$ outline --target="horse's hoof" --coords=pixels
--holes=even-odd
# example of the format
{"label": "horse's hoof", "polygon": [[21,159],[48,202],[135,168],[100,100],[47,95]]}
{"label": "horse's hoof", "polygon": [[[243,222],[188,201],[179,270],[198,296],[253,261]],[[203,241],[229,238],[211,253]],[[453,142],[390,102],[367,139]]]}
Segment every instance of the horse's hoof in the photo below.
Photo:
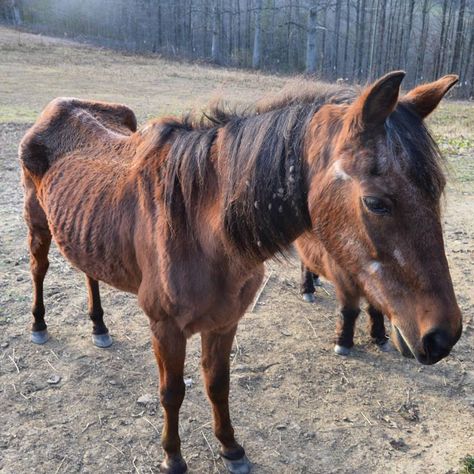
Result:
{"label": "horse's hoof", "polygon": [[233,474],[247,474],[251,472],[252,465],[248,459],[245,455],[241,458],[236,460],[232,460],[225,457],[221,455],[221,459],[222,459],[228,471]]}
{"label": "horse's hoof", "polygon": [[391,343],[390,344],[390,340],[386,339],[386,341],[381,343],[377,343],[377,345],[380,351],[385,352],[389,352],[393,351],[393,347]]}
{"label": "horse's hoof", "polygon": [[104,333],[106,334],[93,334],[92,336],[92,340],[94,345],[100,348],[106,348],[111,346],[113,342],[113,341],[109,333]]}
{"label": "horse's hoof", "polygon": [[303,296],[303,300],[306,302],[310,303],[314,303],[315,301],[315,297],[313,293],[304,293]]}
{"label": "horse's hoof", "polygon": [[316,286],[321,287],[323,286],[321,281],[319,277],[315,277],[317,278],[313,278],[313,285]]}
{"label": "horse's hoof", "polygon": [[187,467],[186,463],[182,457],[178,457],[180,458],[176,458],[170,459],[168,458],[163,461],[160,467],[160,472],[166,474],[183,474],[187,472]]}
{"label": "horse's hoof", "polygon": [[47,329],[39,331],[32,331],[31,334],[31,342],[41,345],[41,344],[45,344],[49,339],[49,335]]}
{"label": "horse's hoof", "polygon": [[350,349],[346,347],[336,344],[334,348],[334,351],[337,355],[346,356],[350,354]]}

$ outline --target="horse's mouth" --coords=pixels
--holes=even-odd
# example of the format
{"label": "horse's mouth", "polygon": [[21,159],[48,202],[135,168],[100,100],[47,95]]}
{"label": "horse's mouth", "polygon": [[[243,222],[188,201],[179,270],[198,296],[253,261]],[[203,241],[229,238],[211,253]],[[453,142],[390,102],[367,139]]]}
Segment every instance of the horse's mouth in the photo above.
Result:
{"label": "horse's mouth", "polygon": [[392,329],[391,336],[392,341],[398,350],[404,357],[411,358],[417,358],[412,350],[410,344],[406,340],[401,331],[396,325],[392,325]]}

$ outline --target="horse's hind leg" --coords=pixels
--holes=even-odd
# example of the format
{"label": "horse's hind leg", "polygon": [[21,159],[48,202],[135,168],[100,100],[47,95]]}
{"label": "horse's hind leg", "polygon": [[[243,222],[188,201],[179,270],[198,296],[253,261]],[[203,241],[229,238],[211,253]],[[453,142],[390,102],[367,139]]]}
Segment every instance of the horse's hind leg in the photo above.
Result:
{"label": "horse's hind leg", "polygon": [[202,340],[202,366],[207,393],[212,405],[214,422],[214,432],[221,444],[220,454],[226,466],[231,473],[245,474],[250,472],[251,466],[245,454],[244,448],[236,442],[229,412],[229,402],[230,362],[229,358],[233,341],[237,326],[225,333],[203,332],[201,336]]}
{"label": "horse's hind leg", "polygon": [[30,263],[33,285],[33,302],[32,309],[33,319],[31,341],[37,344],[44,344],[49,338],[45,321],[45,310],[43,296],[43,282],[49,266],[48,254],[51,242],[51,234],[48,225],[46,216],[37,199],[34,184],[28,179],[24,179],[25,195],[24,217],[28,227],[28,240],[30,251]]}
{"label": "horse's hind leg", "polygon": [[103,314],[104,314],[101,303],[98,281],[86,274],[86,282],[88,290],[88,310],[90,318],[93,324],[92,341],[97,347],[104,348],[111,346],[113,341],[103,320]]}
{"label": "horse's hind leg", "polygon": [[390,345],[388,343],[389,339],[387,337],[385,329],[384,320],[384,316],[381,312],[371,305],[369,304],[367,311],[369,315],[369,322],[370,334],[373,340],[379,347],[382,351],[386,351],[390,349]]}

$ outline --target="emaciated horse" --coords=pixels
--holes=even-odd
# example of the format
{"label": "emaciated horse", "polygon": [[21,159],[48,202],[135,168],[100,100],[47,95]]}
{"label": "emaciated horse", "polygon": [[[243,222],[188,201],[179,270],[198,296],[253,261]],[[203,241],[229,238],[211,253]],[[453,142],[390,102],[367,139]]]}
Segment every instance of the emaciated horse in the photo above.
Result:
{"label": "emaciated horse", "polygon": [[59,98],[49,104],[23,139],[20,148],[35,297],[33,307],[33,341],[47,340],[42,288],[48,265],[47,255],[52,236],[65,257],[87,275],[95,334],[108,334],[102,319],[97,281],[137,294],[139,304],[150,319],[152,343],[159,369],[161,402],[165,412],[162,442],[165,453],[162,470],[168,473],[184,473],[187,465],[181,456],[178,417],[186,389],[182,378],[187,337],[201,332],[203,377],[213,410],[215,434],[221,443],[221,456],[231,472],[249,472],[250,464],[241,445],[235,439],[229,413],[229,355],[238,323],[262,282],[264,260],[286,249],[300,234],[315,232],[333,258],[357,279],[365,294],[389,317],[396,330],[399,350],[414,355],[420,363],[432,364],[447,356],[461,334],[461,314],[456,302],[444,250],[440,216],[440,199],[445,181],[439,162],[440,154],[422,121],[458,79],[453,75],[414,90],[399,100],[399,90],[404,72],[392,72],[358,94],[338,90],[278,100],[259,113],[246,115],[215,113],[208,122],[162,118],[136,131],[135,115],[124,106]]}

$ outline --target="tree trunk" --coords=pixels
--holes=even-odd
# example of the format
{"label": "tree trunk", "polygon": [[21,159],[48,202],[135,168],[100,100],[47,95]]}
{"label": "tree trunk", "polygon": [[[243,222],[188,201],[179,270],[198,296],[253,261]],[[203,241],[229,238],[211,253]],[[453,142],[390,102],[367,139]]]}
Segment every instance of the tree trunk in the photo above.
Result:
{"label": "tree trunk", "polygon": [[16,0],[12,0],[11,3],[12,12],[13,20],[14,25],[18,26],[22,24],[22,21],[20,9],[18,2]]}
{"label": "tree trunk", "polygon": [[461,52],[461,48],[463,37],[464,18],[464,14],[466,6],[466,0],[460,0],[460,4],[459,11],[457,27],[456,32],[454,49],[451,66],[451,73],[459,73],[460,67]]}
{"label": "tree trunk", "polygon": [[418,81],[419,79],[423,79],[423,69],[426,50],[426,45],[428,25],[428,16],[429,0],[424,0],[422,12],[422,24],[420,42],[419,42],[415,75],[415,81]]}
{"label": "tree trunk", "polygon": [[336,5],[335,15],[334,34],[334,39],[335,37],[334,44],[335,44],[334,48],[332,64],[332,68],[331,75],[333,78],[337,76],[338,72],[339,47],[340,32],[341,12],[342,4],[342,0],[337,0]]}
{"label": "tree trunk", "polygon": [[261,55],[262,43],[261,39],[262,7],[262,0],[257,0],[257,5],[255,13],[255,28],[253,49],[252,62],[252,67],[257,70],[261,64]]}
{"label": "tree trunk", "polygon": [[220,62],[220,39],[219,37],[220,27],[219,23],[220,17],[219,0],[214,0],[213,11],[212,37],[211,54],[211,58],[214,63],[219,64]]}
{"label": "tree trunk", "polygon": [[365,37],[365,22],[366,4],[366,0],[361,0],[360,26],[359,47],[358,53],[357,68],[357,77],[359,82],[363,79],[362,69],[362,65],[364,56],[366,53],[365,48],[366,44]]}
{"label": "tree trunk", "polygon": [[317,16],[315,7],[311,7],[308,12],[307,33],[306,61],[306,73],[311,74],[316,73],[316,50]]}
{"label": "tree trunk", "polygon": [[442,17],[441,29],[440,38],[436,54],[433,75],[435,79],[440,75],[441,57],[443,48],[445,47],[445,40],[446,22],[446,18],[447,6],[448,0],[444,0],[443,4]]}
{"label": "tree trunk", "polygon": [[347,79],[347,73],[348,51],[349,36],[350,28],[350,0],[347,0],[347,6],[346,4],[347,9],[346,14],[346,30],[345,39],[344,50],[343,71],[343,75],[344,79]]}
{"label": "tree trunk", "polygon": [[412,28],[413,26],[413,14],[414,10],[415,0],[410,0],[408,16],[408,23],[407,32],[405,36],[405,45],[404,49],[403,60],[404,68],[407,69],[408,61],[408,53],[410,44]]}

